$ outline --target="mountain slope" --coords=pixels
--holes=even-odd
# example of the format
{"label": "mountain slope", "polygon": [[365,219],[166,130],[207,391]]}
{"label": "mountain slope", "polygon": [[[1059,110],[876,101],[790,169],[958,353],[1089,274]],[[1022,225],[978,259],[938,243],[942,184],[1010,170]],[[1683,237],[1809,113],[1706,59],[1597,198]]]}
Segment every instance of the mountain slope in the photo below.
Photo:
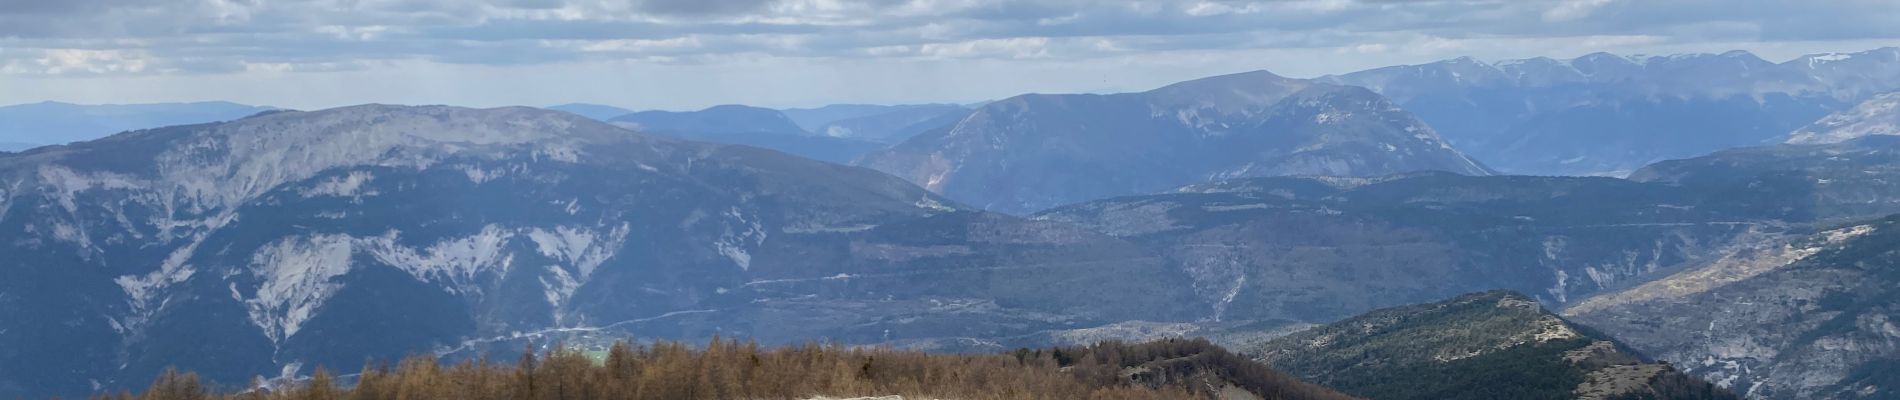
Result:
{"label": "mountain slope", "polygon": [[85,105],[51,102],[44,102],[0,107],[0,141],[37,145],[63,144],[76,141],[90,140],[125,131],[175,125],[203,123],[236,119],[274,109],[223,102],[179,103],[120,105]]}
{"label": "mountain slope", "polygon": [[1801,399],[1890,398],[1900,394],[1900,386],[1892,380],[1895,357],[1900,357],[1900,337],[1891,324],[1900,300],[1894,267],[1900,260],[1900,219],[1889,218],[1867,223],[1855,224],[1741,249],[1669,277],[1581,302],[1565,310],[1565,314],[1618,335],[1637,349],[1688,368],[1689,372],[1758,398]]}
{"label": "mountain slope", "polygon": [[868,155],[857,163],[902,177],[953,199],[998,211],[1025,213],[1072,202],[1161,191],[1187,184],[1233,178],[1281,175],[1377,175],[1426,170],[1442,170],[1465,174],[1489,174],[1489,170],[1443,143],[1431,129],[1377,95],[1363,89],[1310,83],[1258,71],[1185,82],[1147,92],[1106,95],[1026,95],[989,103],[955,125],[920,135],[892,148]]}
{"label": "mountain slope", "polygon": [[1661,162],[1643,168],[1630,175],[1630,180],[1674,185],[1728,197],[1733,201],[1750,201],[1764,206],[1777,205],[1786,209],[1790,220],[1848,221],[1874,218],[1900,212],[1900,153],[1900,137],[1876,135],[1834,144],[1808,145],[1778,145],[1731,149],[1696,158]]}
{"label": "mountain slope", "polygon": [[1306,179],[1260,178],[1188,187],[1178,193],[1117,198],[1062,207],[1033,216],[1038,219],[1075,224],[1149,246],[1193,279],[1196,292],[1214,321],[1261,321],[1284,320],[1324,323],[1376,308],[1430,301],[1476,290],[1506,288],[1534,294],[1545,303],[1560,304],[1606,289],[1639,281],[1731,246],[1784,230],[1780,204],[1760,204],[1709,196],[1685,188],[1604,178],[1513,177],[1468,177],[1442,173],[1407,177]]}
{"label": "mountain slope", "polygon": [[281,112],[230,122],[139,131],[92,142],[0,156],[0,245],[9,256],[0,262],[0,396],[75,395],[145,383],[166,365],[198,370],[219,383],[241,383],[256,375],[307,374],[315,365],[356,366],[367,357],[394,357],[424,350],[460,358],[520,350],[520,341],[595,334],[699,339],[718,332],[776,343],[822,338],[861,343],[924,337],[1014,335],[1066,326],[1167,318],[1194,303],[1185,282],[1159,261],[1118,239],[1057,224],[963,210],[921,189],[882,174],[741,146],[722,146],[643,135],[570,114],[527,108],[477,110],[448,107],[363,106],[311,112]]}
{"label": "mountain slope", "polygon": [[1862,137],[1877,135],[1900,135],[1900,91],[1874,97],[1850,109],[1830,115],[1790,135],[1786,142],[1790,144],[1819,144],[1838,143]]}
{"label": "mountain slope", "polygon": [[1372,399],[1568,399],[1649,398],[1672,399],[1738,399],[1735,395],[1683,376],[1668,365],[1647,363],[1607,336],[1565,320],[1542,309],[1534,299],[1507,290],[1464,295],[1443,302],[1384,309],[1276,339],[1248,352],[1252,355],[1295,376]]}
{"label": "mountain slope", "polygon": [[1875,95],[1900,89],[1900,48],[1885,48],[1853,54],[1814,55],[1776,64],[1744,52],[1643,57],[1628,57],[1599,53],[1566,60],[1540,58],[1489,63],[1463,58],[1427,64],[1388,67],[1316,79],[1323,82],[1369,87],[1418,115],[1461,149],[1505,172],[1521,174],[1621,174],[1659,160],[1697,156],[1721,149],[1780,141],[1785,134]]}

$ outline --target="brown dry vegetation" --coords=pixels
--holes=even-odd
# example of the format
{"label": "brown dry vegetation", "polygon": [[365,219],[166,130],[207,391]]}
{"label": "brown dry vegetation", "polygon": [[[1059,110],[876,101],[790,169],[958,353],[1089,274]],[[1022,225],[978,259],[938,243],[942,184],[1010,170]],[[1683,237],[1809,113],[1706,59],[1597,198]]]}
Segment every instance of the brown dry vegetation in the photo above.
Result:
{"label": "brown dry vegetation", "polygon": [[596,361],[575,350],[559,348],[540,354],[529,352],[512,365],[473,361],[446,365],[431,357],[412,357],[397,364],[365,366],[354,386],[339,385],[335,376],[320,370],[309,380],[271,390],[224,392],[207,387],[190,373],[167,372],[143,393],[94,397],[99,400],[359,400],[508,399],[512,400],[625,399],[801,399],[814,397],[903,395],[909,398],[960,399],[1208,399],[1223,386],[1236,386],[1269,399],[1342,399],[1346,397],[1322,388],[1302,383],[1201,340],[1170,340],[1138,345],[1114,343],[1049,350],[1024,350],[998,355],[959,355],[815,345],[766,349],[755,344],[716,339],[700,350],[676,342],[648,346],[616,344],[603,360]]}

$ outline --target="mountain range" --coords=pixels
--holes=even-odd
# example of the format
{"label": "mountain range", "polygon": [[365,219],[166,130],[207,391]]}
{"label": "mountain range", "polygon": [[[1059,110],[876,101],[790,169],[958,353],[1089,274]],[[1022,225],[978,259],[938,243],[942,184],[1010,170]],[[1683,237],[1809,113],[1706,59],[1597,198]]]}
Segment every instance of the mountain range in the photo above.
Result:
{"label": "mountain range", "polygon": [[312,112],[281,112],[229,122],[158,129],[0,157],[0,239],[15,256],[0,260],[0,321],[0,392],[45,395],[140,383],[168,365],[192,368],[219,382],[232,382],[431,349],[457,355],[530,332],[636,331],[666,337],[741,335],[777,342],[823,337],[862,342],[926,335],[985,335],[1024,329],[1163,318],[1190,304],[1189,293],[1147,286],[1177,280],[1162,263],[1113,238],[1069,226],[972,211],[889,176],[748,147],[704,144],[640,134],[570,114],[522,108],[478,110],[443,107],[362,106]]}
{"label": "mountain range", "polygon": [[[1188,186],[1171,193],[1089,201],[1022,218],[970,208],[888,175],[750,147],[707,144],[639,133],[571,114],[523,108],[362,106],[310,112],[276,112],[229,122],[137,131],[100,140],[0,156],[0,241],[20,256],[0,261],[0,320],[17,321],[0,328],[0,392],[70,394],[140,383],[168,365],[192,368],[221,383],[425,351],[460,358],[518,350],[524,341],[622,337],[701,338],[719,334],[783,343],[820,338],[921,348],[1001,351],[1019,338],[1110,337],[1135,321],[1285,332],[1383,307],[1430,301],[1474,290],[1509,287],[1556,306],[1656,278],[1738,247],[1787,235],[1814,221],[1877,217],[1887,210],[1854,201],[1813,202],[1812,183],[1840,173],[1885,180],[1880,136],[1832,146],[1864,146],[1864,166],[1846,166],[1807,145],[1773,147],[1788,156],[1738,170],[1735,163],[1695,160],[1658,164],[1646,179],[1468,176],[1441,172],[1367,178],[1254,178]],[[1808,181],[1762,181],[1797,174]],[[1853,195],[1882,196],[1875,185]]]}
{"label": "mountain range", "polygon": [[[144,384],[169,365],[197,370],[214,383],[233,384],[424,352],[455,360],[514,354],[531,343],[583,343],[622,338],[748,337],[773,345],[817,340],[946,351],[994,352],[1113,339],[1200,336],[1351,393],[1382,397],[1415,371],[1430,396],[1518,394],[1523,385],[1474,385],[1472,378],[1553,379],[1556,398],[1722,397],[1695,377],[1759,398],[1890,398],[1900,383],[1892,381],[1891,214],[1900,213],[1900,137],[1878,132],[1890,104],[1883,50],[1773,64],[1739,53],[1614,60],[1597,55],[1551,64],[1457,61],[1360,76],[1371,89],[1255,72],[1194,80],[1140,93],[1020,96],[976,106],[840,107],[792,112],[732,105],[691,112],[635,112],[599,120],[609,110],[366,105],[315,111],[277,111],[167,127],[139,127],[99,139],[0,155],[0,262],[0,396],[78,395]],[[1667,134],[1588,150],[1629,157],[1593,166],[1629,171],[1627,178],[1504,176],[1460,150],[1490,146],[1454,119],[1438,129],[1432,113],[1509,111],[1472,106],[1522,100],[1524,87],[1575,90],[1566,100],[1648,93],[1613,107],[1645,118],[1602,117],[1582,108],[1537,109],[1575,129],[1648,121],[1647,114],[1748,116],[1751,131],[1677,147]],[[1521,71],[1498,91],[1472,89],[1492,71]],[[1523,166],[1549,161],[1532,147],[1507,147]],[[1459,85],[1428,87],[1413,79],[1442,69]],[[852,129],[845,139],[813,132],[812,126]],[[1684,159],[1636,163],[1707,145]],[[917,136],[867,136],[856,126]],[[866,147],[796,147],[850,141]],[[1130,368],[1166,368],[1166,359]]]}
{"label": "mountain range", "polygon": [[1900,48],[1885,48],[1857,53],[1808,55],[1777,64],[1745,52],[1626,57],[1599,52],[1568,60],[1538,58],[1488,63],[1466,57],[1421,65],[1396,66],[1319,78],[1323,82],[1367,87],[1388,97],[1434,127],[1454,145],[1499,170],[1515,174],[1622,174],[1655,161],[1696,156],[1726,148],[1778,142],[1792,131],[1879,94],[1900,90]]}
{"label": "mountain range", "polygon": [[1183,82],[1147,92],[1106,95],[1025,95],[986,104],[953,126],[941,128],[864,157],[857,164],[892,174],[961,202],[1003,212],[1027,213],[1074,202],[1159,191],[1194,183],[1246,177],[1289,175],[1366,176],[1432,170],[1478,175],[1491,174],[1491,170],[1449,146],[1432,129],[1378,95],[1361,88],[1319,84],[1258,71]]}

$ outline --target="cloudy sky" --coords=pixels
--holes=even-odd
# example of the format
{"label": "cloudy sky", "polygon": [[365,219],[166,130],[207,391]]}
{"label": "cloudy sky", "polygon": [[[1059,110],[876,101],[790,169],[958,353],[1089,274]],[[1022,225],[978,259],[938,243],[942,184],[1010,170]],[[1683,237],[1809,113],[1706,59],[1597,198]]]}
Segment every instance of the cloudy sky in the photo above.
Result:
{"label": "cloudy sky", "polygon": [[784,107],[832,103],[969,102],[1029,92],[1103,92],[1140,90],[1194,77],[1260,69],[1301,77],[1470,55],[1487,60],[1540,56],[1571,57],[1597,51],[1636,54],[1749,50],[1776,62],[1807,53],[1856,51],[1900,44],[1900,0],[625,0],[0,0],[0,105],[47,100],[92,103],[224,100],[298,108],[317,108],[370,102],[483,106],[594,102],[634,108],[688,109],[729,102]]}

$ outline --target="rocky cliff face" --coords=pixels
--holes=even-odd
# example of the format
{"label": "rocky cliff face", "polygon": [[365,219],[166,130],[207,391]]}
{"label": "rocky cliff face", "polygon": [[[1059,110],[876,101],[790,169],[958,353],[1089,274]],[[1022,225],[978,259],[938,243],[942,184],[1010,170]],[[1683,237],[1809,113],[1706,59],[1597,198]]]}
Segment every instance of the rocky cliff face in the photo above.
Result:
{"label": "rocky cliff face", "polygon": [[1895,264],[1900,261],[1900,220],[1890,218],[1868,223],[1854,224],[1739,249],[1666,278],[1580,302],[1565,310],[1565,314],[1616,335],[1639,350],[1684,367],[1688,372],[1754,397],[1795,399],[1890,398],[1900,393],[1892,379],[1895,357],[1900,355],[1900,329],[1895,329]]}

